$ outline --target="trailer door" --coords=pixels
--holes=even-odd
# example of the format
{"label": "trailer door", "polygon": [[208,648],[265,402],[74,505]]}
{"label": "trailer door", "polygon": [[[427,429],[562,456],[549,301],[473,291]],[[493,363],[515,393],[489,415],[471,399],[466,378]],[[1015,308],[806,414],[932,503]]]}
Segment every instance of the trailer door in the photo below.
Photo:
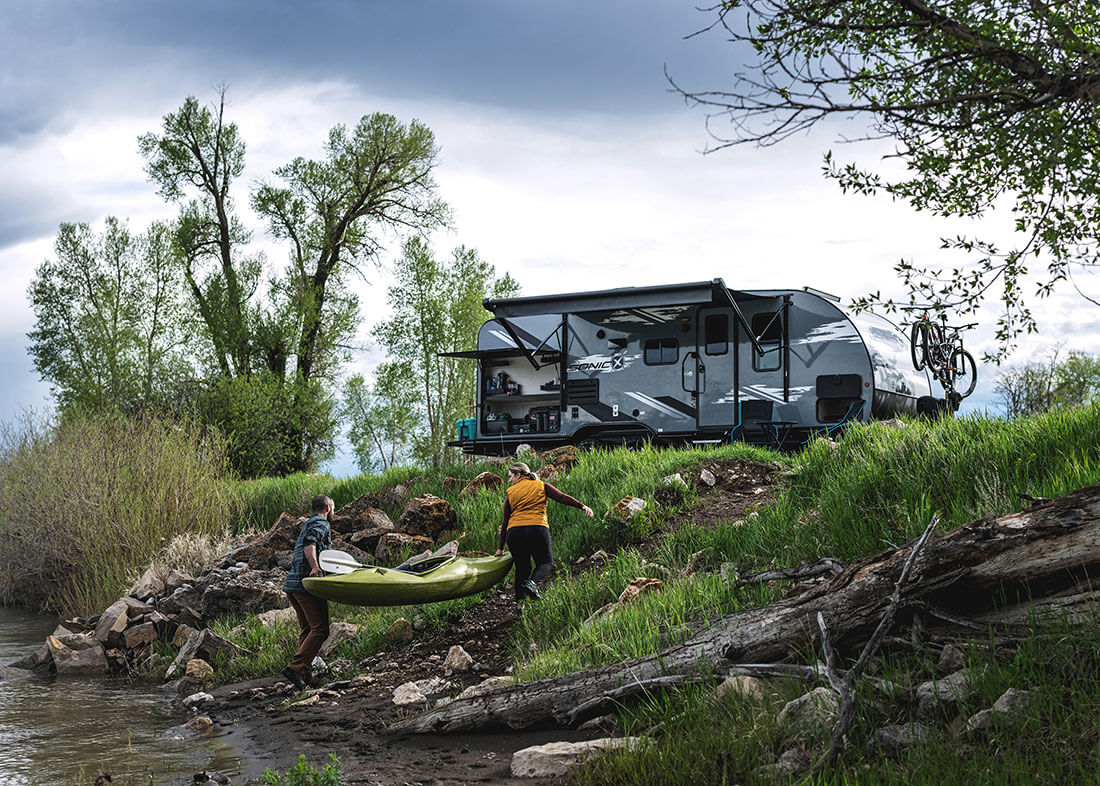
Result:
{"label": "trailer door", "polygon": [[702,428],[719,426],[730,429],[736,422],[737,393],[735,374],[736,370],[733,314],[730,309],[706,308],[698,310],[697,319],[696,383],[698,427]]}

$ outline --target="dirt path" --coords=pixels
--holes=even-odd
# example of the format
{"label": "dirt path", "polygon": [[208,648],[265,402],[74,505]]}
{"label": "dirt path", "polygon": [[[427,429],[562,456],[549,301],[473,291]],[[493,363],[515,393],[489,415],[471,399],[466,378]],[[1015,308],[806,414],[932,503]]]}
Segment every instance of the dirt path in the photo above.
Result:
{"label": "dirt path", "polygon": [[[357,679],[336,682],[319,691],[311,691],[306,703],[288,706],[297,695],[280,679],[272,677],[221,687],[213,692],[217,704],[209,713],[216,723],[244,739],[248,755],[268,767],[285,772],[302,753],[314,765],[324,764],[332,753],[342,761],[343,783],[394,786],[409,784],[548,784],[548,779],[512,779],[510,772],[511,755],[522,748],[554,741],[574,741],[606,736],[606,732],[560,729],[507,730],[475,735],[392,736],[384,732],[389,724],[413,710],[393,705],[393,689],[407,682],[442,677],[455,683],[446,693],[478,683],[488,677],[504,676],[512,662],[511,630],[514,623],[514,606],[509,594],[501,590],[441,630],[426,632],[410,647],[377,655],[359,664],[365,674]],[[656,537],[690,523],[706,527],[746,517],[756,507],[775,498],[777,468],[741,461],[709,461],[699,466],[714,475],[714,486],[698,483],[697,501],[693,509],[666,522]],[[472,672],[444,677],[441,660],[453,644],[460,644],[475,659]]]}

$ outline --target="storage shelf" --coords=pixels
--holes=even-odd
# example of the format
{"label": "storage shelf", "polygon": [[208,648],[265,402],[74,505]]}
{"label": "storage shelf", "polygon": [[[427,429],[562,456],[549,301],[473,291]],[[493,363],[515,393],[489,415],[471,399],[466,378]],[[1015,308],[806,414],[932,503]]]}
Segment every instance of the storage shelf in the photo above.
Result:
{"label": "storage shelf", "polygon": [[538,399],[560,399],[561,395],[560,391],[552,391],[530,394],[509,395],[503,394],[489,394],[484,397],[484,401],[491,402],[528,401]]}

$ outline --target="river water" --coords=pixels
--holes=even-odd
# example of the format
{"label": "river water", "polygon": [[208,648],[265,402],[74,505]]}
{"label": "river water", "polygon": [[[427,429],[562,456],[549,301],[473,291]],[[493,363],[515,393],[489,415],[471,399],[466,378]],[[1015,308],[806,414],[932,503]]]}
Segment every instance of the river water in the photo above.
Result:
{"label": "river water", "polygon": [[[22,679],[0,680],[0,783],[4,786],[68,786],[72,784],[92,784],[99,773],[110,771],[113,784],[178,784],[191,782],[193,774],[201,770],[221,772],[239,783],[237,776],[252,776],[256,770],[236,751],[234,737],[217,731],[200,736],[177,728],[190,717],[171,703],[169,695],[155,687],[139,685],[116,679]],[[56,626],[55,619],[0,606],[0,665],[7,665],[38,649]]]}

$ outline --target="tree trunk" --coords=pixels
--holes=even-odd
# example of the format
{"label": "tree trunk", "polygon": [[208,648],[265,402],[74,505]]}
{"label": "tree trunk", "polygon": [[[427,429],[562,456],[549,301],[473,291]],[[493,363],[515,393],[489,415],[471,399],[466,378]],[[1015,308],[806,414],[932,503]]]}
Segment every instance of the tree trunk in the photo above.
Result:
{"label": "tree trunk", "polygon": [[[455,701],[443,707],[400,721],[389,728],[394,732],[459,732],[490,726],[520,728],[550,722],[569,724],[573,710],[606,694],[613,695],[632,683],[647,683],[658,678],[728,669],[731,662],[770,662],[787,660],[819,649],[816,615],[821,611],[839,651],[850,651],[864,643],[882,616],[912,544],[853,563],[837,576],[795,598],[726,616],[690,640],[657,654],[614,665],[519,685]],[[981,519],[929,541],[918,556],[902,595],[900,621],[923,609],[931,616],[985,631],[1006,615],[1019,621],[1019,608],[1051,600],[1051,609],[1060,607],[1054,596],[1069,594],[1088,584],[1090,577],[1100,577],[1100,483],[1016,514]],[[1095,604],[1095,596],[1078,597],[1068,605]]]}

